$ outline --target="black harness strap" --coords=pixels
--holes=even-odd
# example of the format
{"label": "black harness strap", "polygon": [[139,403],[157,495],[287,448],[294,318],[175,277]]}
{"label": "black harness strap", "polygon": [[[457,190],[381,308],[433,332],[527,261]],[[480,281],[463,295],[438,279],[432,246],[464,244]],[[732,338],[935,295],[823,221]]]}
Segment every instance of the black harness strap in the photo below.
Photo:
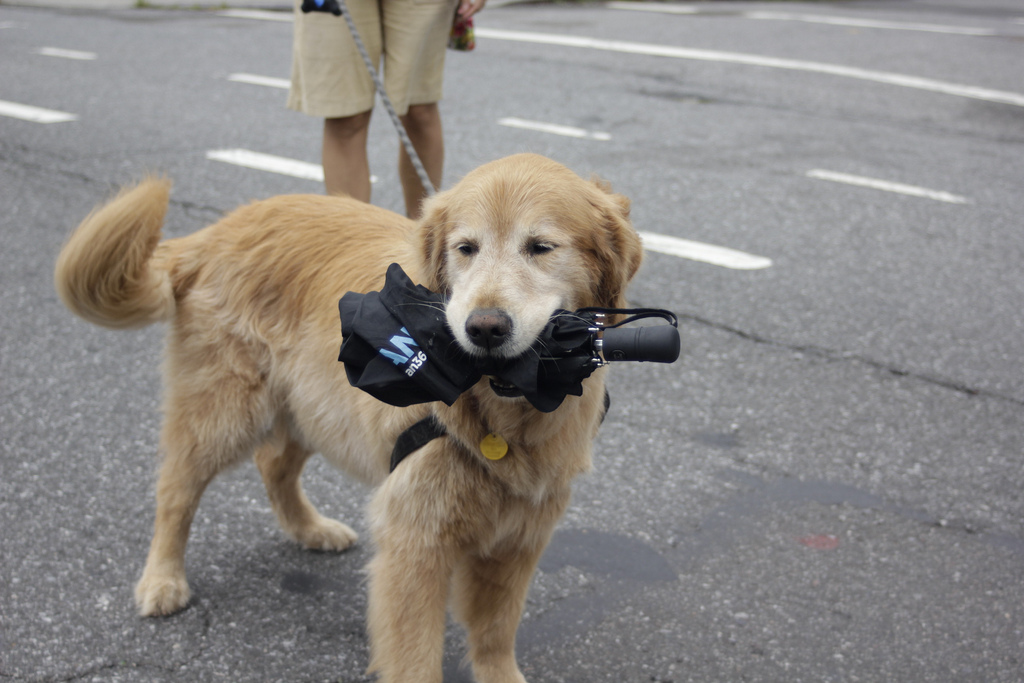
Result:
{"label": "black harness strap", "polygon": [[[437,420],[435,416],[431,414],[413,425],[401,433],[397,439],[392,451],[389,472],[394,472],[399,463],[410,454],[435,439],[445,436],[447,433],[445,429]],[[604,397],[604,409],[601,416],[602,424],[610,407],[610,397],[606,389]]]}
{"label": "black harness strap", "polygon": [[390,472],[394,471],[400,462],[413,452],[424,446],[431,441],[446,435],[446,430],[437,420],[433,414],[414,424],[399,435],[391,454]]}

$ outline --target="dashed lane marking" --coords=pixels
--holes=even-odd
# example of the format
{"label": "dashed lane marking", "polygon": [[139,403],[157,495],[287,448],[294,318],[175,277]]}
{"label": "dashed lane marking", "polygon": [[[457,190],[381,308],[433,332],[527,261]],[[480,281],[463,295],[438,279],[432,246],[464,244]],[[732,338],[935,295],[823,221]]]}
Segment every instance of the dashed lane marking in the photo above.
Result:
{"label": "dashed lane marking", "polygon": [[286,12],[259,10],[235,9],[229,9],[218,12],[218,15],[231,18],[237,18],[284,22],[294,22],[294,17],[292,12]]}
{"label": "dashed lane marking", "polygon": [[45,124],[65,122],[77,120],[77,115],[65,112],[0,100],[0,115],[32,122]]}
{"label": "dashed lane marking", "polygon": [[293,177],[323,182],[324,177],[322,165],[241,149],[210,150],[206,154],[207,159],[213,160],[253,169],[276,173]]}
{"label": "dashed lane marking", "polygon": [[950,203],[959,204],[966,204],[971,202],[968,198],[942,191],[878,179],[819,169],[815,169],[807,172],[807,177],[858,186]]}
{"label": "dashed lane marking", "polygon": [[96,53],[74,50],[52,47],[42,47],[35,51],[41,55],[68,59],[85,61],[96,60],[98,57]]}
{"label": "dashed lane marking", "polygon": [[[243,149],[210,150],[206,154],[207,159],[218,161],[242,167],[285,175],[297,178],[323,182],[324,178],[322,165]],[[377,182],[377,176],[371,176],[371,183]]]}
{"label": "dashed lane marking", "polygon": [[245,73],[236,73],[228,76],[228,80],[236,82],[285,89],[290,89],[290,80],[281,78],[263,76]]}
{"label": "dashed lane marking", "polygon": [[756,270],[770,267],[773,263],[770,258],[754,255],[728,248],[674,237],[655,233],[639,231],[644,248],[656,252],[737,270]]}
{"label": "dashed lane marking", "polygon": [[482,38],[592,49],[615,52],[703,61],[727,63],[809,72],[851,78],[1024,107],[1024,94],[951,83],[925,78],[895,73],[883,72],[831,64],[719,51],[600,39],[590,37],[482,28],[477,28],[475,33]]}
{"label": "dashed lane marking", "polygon": [[509,127],[549,133],[569,137],[606,141],[611,140],[611,135],[606,132],[592,131],[570,126],[521,119],[513,117],[507,117],[498,120],[498,124]]}

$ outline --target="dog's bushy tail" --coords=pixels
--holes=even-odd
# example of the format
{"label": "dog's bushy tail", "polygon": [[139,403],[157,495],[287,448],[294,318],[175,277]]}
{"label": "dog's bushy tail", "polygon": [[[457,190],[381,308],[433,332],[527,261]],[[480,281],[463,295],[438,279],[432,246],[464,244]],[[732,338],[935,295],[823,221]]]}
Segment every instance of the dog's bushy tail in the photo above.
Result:
{"label": "dog's bushy tail", "polygon": [[61,251],[55,267],[55,284],[57,292],[69,310],[86,320],[102,326],[118,329],[138,327],[169,319],[175,311],[175,299],[168,270],[153,257],[161,238],[161,231],[169,200],[171,182],[165,179],[148,178],[137,185],[123,189],[114,199],[94,210],[74,231]]}

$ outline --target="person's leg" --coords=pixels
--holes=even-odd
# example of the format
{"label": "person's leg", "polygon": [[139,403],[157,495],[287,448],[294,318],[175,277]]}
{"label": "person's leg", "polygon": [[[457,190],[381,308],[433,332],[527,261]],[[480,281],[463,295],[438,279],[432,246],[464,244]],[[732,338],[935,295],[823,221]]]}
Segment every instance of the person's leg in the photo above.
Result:
{"label": "person's leg", "polygon": [[[344,193],[368,203],[371,194],[367,144],[370,116],[375,100],[375,89],[346,22],[342,19],[323,12],[302,13],[296,4],[291,85],[288,100],[288,107],[323,120],[322,159],[327,194]],[[378,64],[382,53],[383,38],[379,0],[347,0],[348,8],[371,60]]]}
{"label": "person's leg", "polygon": [[[385,50],[383,71],[387,92],[425,168],[428,177],[436,189],[440,185],[444,160],[444,146],[440,113],[437,103],[441,100],[445,53],[458,0],[387,0],[381,4]],[[403,149],[400,153],[399,169],[407,215],[416,219],[421,211],[420,205],[426,193],[411,161]]]}
{"label": "person's leg", "polygon": [[345,194],[361,201],[369,203],[371,194],[370,172],[367,151],[367,144],[370,120],[372,109],[352,116],[325,119],[322,152],[322,162],[324,171],[325,187],[328,194]]}
{"label": "person's leg", "polygon": [[[429,178],[436,190],[441,184],[444,160],[444,146],[442,124],[437,103],[410,105],[407,114],[400,118]],[[422,182],[403,145],[400,149],[399,173],[402,184],[407,216],[417,220],[421,212],[421,204],[426,195]]]}

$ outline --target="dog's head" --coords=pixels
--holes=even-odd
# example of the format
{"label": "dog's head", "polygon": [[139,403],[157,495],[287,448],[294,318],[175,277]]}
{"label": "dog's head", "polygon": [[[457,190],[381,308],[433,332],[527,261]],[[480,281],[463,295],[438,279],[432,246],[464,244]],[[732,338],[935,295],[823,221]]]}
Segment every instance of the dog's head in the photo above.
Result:
{"label": "dog's head", "polygon": [[601,181],[586,181],[562,165],[538,155],[520,154],[487,164],[470,173],[453,188],[433,197],[425,205],[421,226],[424,285],[447,296],[446,319],[459,344],[470,354],[509,358],[520,356],[534,343],[555,310],[593,306],[623,308],[625,289],[640,265],[642,254],[640,239],[629,221],[629,199],[614,193]]}

